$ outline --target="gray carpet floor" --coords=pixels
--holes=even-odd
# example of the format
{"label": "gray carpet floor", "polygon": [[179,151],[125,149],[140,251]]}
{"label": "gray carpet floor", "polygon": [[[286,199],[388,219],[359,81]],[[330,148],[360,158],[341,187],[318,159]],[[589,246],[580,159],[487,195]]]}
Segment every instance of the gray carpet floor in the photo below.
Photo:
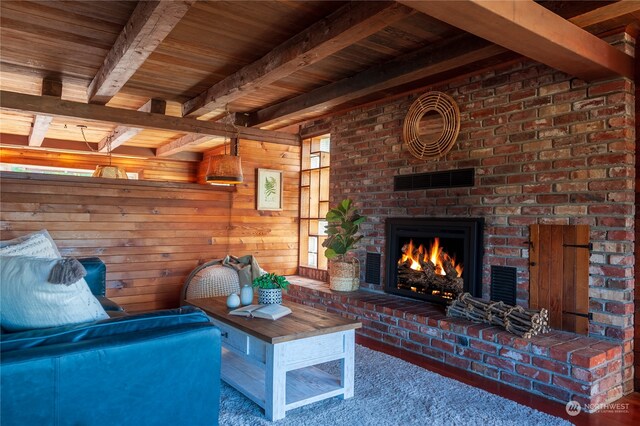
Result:
{"label": "gray carpet floor", "polygon": [[[547,426],[572,424],[568,422],[487,392],[439,375],[394,357],[356,345],[355,380],[355,396],[347,401],[337,397],[288,411],[285,418],[273,423],[265,419],[262,409],[234,389],[223,382],[221,393],[220,426],[264,425],[293,426],[385,426],[434,425],[542,425]],[[324,368],[337,372],[337,365],[325,364]]]}

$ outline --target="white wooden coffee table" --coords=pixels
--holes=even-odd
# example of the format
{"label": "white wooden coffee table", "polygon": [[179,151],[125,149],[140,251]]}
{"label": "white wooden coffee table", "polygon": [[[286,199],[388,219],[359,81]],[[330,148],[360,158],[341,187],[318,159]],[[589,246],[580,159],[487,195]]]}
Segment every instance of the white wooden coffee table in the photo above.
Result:
{"label": "white wooden coffee table", "polygon": [[[318,401],[336,396],[346,399],[354,395],[354,365],[355,329],[361,327],[361,323],[303,305],[287,302],[283,304],[293,310],[291,314],[275,321],[263,319],[242,317],[229,315],[225,296],[200,299],[190,299],[187,303],[203,309],[221,330],[223,339],[221,374],[223,380],[241,392],[265,410],[265,416],[272,421],[284,418],[286,411]],[[336,377],[316,367],[319,364],[340,359],[341,369],[340,377]]]}

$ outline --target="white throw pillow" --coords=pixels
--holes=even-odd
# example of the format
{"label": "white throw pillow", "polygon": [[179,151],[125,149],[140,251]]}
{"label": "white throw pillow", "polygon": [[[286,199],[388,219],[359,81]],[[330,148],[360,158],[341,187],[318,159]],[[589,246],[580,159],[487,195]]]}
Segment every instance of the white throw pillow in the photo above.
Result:
{"label": "white throw pillow", "polygon": [[0,256],[29,256],[45,258],[60,258],[61,256],[55,244],[47,230],[43,230],[10,240],[0,242]]}
{"label": "white throw pillow", "polygon": [[53,267],[60,259],[52,259],[21,256],[1,256],[0,261],[0,320],[2,327],[10,331],[16,331],[39,328],[43,328],[87,322],[109,318],[99,302],[93,295],[84,279],[78,281],[70,285],[48,283],[48,278]]}

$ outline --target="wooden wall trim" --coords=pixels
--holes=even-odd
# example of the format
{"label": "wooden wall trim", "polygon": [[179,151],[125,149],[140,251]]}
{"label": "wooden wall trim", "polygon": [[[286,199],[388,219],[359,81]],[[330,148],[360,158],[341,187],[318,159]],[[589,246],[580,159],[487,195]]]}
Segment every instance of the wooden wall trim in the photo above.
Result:
{"label": "wooden wall trim", "polygon": [[3,171],[0,174],[0,179],[15,179],[29,181],[40,181],[48,183],[51,182],[63,184],[66,183],[74,184],[97,183],[118,187],[128,186],[139,187],[150,187],[174,190],[185,190],[231,192],[236,192],[236,187],[215,186],[193,183],[167,182],[140,180],[125,180],[102,178],[75,176],[71,176],[51,175],[35,173],[9,172]]}
{"label": "wooden wall trim", "polygon": [[[139,158],[127,156],[117,156],[109,157],[105,155],[98,156],[93,154],[62,152],[53,152],[46,150],[2,147],[0,143],[0,157],[3,163],[25,165],[53,167],[79,169],[89,171],[95,170],[96,165],[105,165],[112,164],[123,168],[128,172],[138,173],[138,181],[162,183],[189,183],[193,184],[197,182],[197,173],[199,162],[176,161],[172,159]],[[56,179],[72,179],[77,182],[79,177],[65,177],[61,175]],[[94,178],[84,177],[93,183]],[[34,173],[35,177],[45,175],[38,173]],[[121,185],[127,184],[123,181]]]}

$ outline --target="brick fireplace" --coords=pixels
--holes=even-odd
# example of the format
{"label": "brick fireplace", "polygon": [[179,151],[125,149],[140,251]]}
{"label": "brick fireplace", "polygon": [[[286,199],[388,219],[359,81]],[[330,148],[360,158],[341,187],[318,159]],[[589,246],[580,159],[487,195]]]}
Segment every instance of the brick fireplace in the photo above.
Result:
{"label": "brick fireplace", "polygon": [[[474,339],[475,328],[457,325],[455,330],[438,328],[439,316],[431,333],[443,333],[454,341],[424,350],[424,341],[403,314],[392,321],[375,308],[367,315],[354,300],[338,298],[350,316],[366,315],[369,327],[362,331],[385,340],[493,378],[507,381],[533,392],[560,400],[571,393],[550,394],[564,379],[577,388],[598,382],[597,373],[607,376],[607,387],[580,389],[577,394],[596,393],[601,401],[610,401],[633,390],[633,330],[635,157],[634,90],[632,81],[622,78],[588,83],[526,59],[428,88],[452,95],[461,109],[461,131],[453,150],[438,161],[421,161],[412,157],[402,142],[402,124],[407,108],[422,92],[363,107],[305,124],[303,134],[332,133],[331,181],[332,202],[350,197],[369,219],[362,227],[364,236],[358,256],[364,266],[367,251],[382,255],[381,284],[362,283],[363,288],[382,293],[387,270],[385,224],[389,217],[484,218],[484,255],[481,267],[481,295],[489,298],[491,265],[515,267],[517,274],[517,303],[529,306],[529,225],[534,224],[589,224],[593,246],[590,257],[589,303],[589,340],[561,346],[572,337],[552,335],[544,348],[543,367],[530,365],[537,346],[529,342],[525,351],[512,347],[486,347],[490,357],[517,352],[530,358],[520,369],[537,368],[549,375],[549,382],[528,382],[513,372],[519,361],[495,361],[489,370],[474,369],[471,362],[455,361],[453,354],[464,350],[464,337]],[[458,188],[394,191],[393,180],[398,175],[474,168],[475,186]],[[571,364],[572,352],[577,349],[576,360],[596,353],[599,341],[605,346],[606,371],[595,371],[605,364]],[[629,51],[632,40],[626,35],[610,41]],[[557,344],[563,352],[564,366],[553,364],[559,360],[549,355]],[[563,370],[555,380],[554,367]],[[388,332],[390,326],[389,320],[398,332]],[[495,334],[488,343],[497,345]]]}
{"label": "brick fireplace", "polygon": [[463,292],[468,292],[475,296],[481,296],[481,271],[483,250],[482,241],[483,218],[386,218],[386,278],[383,283],[385,292],[444,304],[453,299]]}

